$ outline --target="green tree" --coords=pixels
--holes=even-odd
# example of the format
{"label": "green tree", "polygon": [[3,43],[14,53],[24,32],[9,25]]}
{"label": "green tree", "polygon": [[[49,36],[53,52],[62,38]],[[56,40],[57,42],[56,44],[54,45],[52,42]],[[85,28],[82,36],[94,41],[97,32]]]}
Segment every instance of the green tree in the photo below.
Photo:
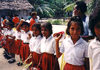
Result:
{"label": "green tree", "polygon": [[27,0],[33,5],[34,9],[33,7],[34,11],[37,11],[40,16],[43,17],[53,17],[54,11],[50,6],[49,2],[48,2],[44,0]]}
{"label": "green tree", "polygon": [[72,3],[74,1],[72,0],[55,0],[54,4],[58,7],[55,8],[55,16],[58,17],[64,17],[66,15],[66,11],[65,11],[64,7]]}
{"label": "green tree", "polygon": [[37,11],[41,17],[56,17],[57,18],[64,17],[66,13],[64,7],[74,2],[74,0],[28,0],[33,6],[34,7],[34,11]]}

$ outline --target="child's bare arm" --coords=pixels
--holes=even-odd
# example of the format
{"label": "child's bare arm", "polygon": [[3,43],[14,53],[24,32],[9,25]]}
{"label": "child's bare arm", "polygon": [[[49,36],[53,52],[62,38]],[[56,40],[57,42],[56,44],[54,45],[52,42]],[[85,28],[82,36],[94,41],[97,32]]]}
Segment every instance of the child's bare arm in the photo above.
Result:
{"label": "child's bare arm", "polygon": [[54,35],[55,38],[56,36],[55,42],[56,40],[56,57],[59,58],[62,54],[59,50],[59,40],[61,39],[62,35],[63,34],[59,34],[59,36],[56,32]]}
{"label": "child's bare arm", "polygon": [[16,28],[17,31],[21,30],[20,29],[20,27],[25,20],[21,19],[19,24]]}

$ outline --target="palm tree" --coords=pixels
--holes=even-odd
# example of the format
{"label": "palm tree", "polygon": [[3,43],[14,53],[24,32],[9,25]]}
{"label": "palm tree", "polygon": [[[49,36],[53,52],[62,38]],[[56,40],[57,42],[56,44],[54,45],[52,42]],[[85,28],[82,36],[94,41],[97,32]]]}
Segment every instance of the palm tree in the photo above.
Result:
{"label": "palm tree", "polygon": [[37,11],[38,13],[41,17],[53,17],[54,11],[50,6],[49,2],[48,2],[44,0],[28,0],[33,6],[34,7],[34,11]]}
{"label": "palm tree", "polygon": [[54,3],[57,7],[55,7],[55,16],[58,17],[65,17],[66,13],[65,9],[63,8],[66,6],[72,3],[74,1],[72,0],[55,0]]}
{"label": "palm tree", "polygon": [[64,16],[66,13],[64,8],[65,6],[70,4],[71,3],[75,1],[72,0],[27,0],[33,5],[34,9],[34,10],[38,12],[40,16],[45,17],[57,17],[55,18],[60,17],[64,17]]}
{"label": "palm tree", "polygon": [[93,10],[97,5],[97,8],[100,4],[100,0],[90,0],[92,1],[88,3],[88,14],[90,15]]}

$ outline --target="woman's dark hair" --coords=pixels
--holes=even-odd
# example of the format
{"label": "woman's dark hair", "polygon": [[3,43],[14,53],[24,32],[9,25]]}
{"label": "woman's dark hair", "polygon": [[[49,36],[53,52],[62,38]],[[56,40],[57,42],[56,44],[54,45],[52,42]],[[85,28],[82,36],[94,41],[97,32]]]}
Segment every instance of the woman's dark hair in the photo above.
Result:
{"label": "woman's dark hair", "polygon": [[82,11],[80,12],[85,13],[87,11],[87,7],[85,2],[83,1],[77,1],[76,4],[77,5],[76,9]]}
{"label": "woman's dark hair", "polygon": [[41,29],[41,24],[40,23],[36,23],[32,25],[32,30],[34,26],[35,27],[39,30],[41,36],[42,36]]}
{"label": "woman's dark hair", "polygon": [[95,36],[96,36],[94,29],[95,25],[99,22],[100,22],[100,6],[96,7],[95,7],[93,11],[90,15],[89,22],[89,27],[94,37]]}
{"label": "woman's dark hair", "polygon": [[81,35],[83,35],[84,31],[83,23],[80,17],[78,16],[75,16],[71,17],[67,25],[66,33],[69,35],[70,35],[69,29],[70,29],[72,22],[73,20],[73,22],[77,22],[77,23],[81,28]]}
{"label": "woman's dark hair", "polygon": [[30,24],[29,23],[24,21],[21,26],[21,28],[24,24],[25,25],[29,27],[30,27]]}
{"label": "woman's dark hair", "polygon": [[41,27],[45,27],[50,33],[50,36],[53,32],[52,31],[52,24],[49,22],[45,22],[47,23],[43,23],[42,22]]}

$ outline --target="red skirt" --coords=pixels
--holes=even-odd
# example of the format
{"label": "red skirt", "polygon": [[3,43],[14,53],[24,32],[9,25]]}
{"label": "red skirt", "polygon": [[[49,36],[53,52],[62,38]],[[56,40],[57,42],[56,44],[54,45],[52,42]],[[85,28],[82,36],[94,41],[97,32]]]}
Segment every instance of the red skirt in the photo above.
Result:
{"label": "red skirt", "polygon": [[0,35],[0,46],[3,45],[3,40],[2,42],[3,37],[4,36]]}
{"label": "red skirt", "polygon": [[30,53],[29,48],[29,44],[24,44],[22,41],[22,44],[20,48],[20,55],[22,59],[22,61],[25,61],[28,57]]}
{"label": "red skirt", "polygon": [[6,39],[5,40],[5,45],[2,47],[8,51],[8,47],[7,47],[9,43],[7,42],[10,40]]}
{"label": "red skirt", "polygon": [[39,63],[41,54],[39,54],[35,52],[31,52],[32,56],[32,58],[28,61],[31,62],[32,60],[32,65],[30,66],[30,70],[32,70],[33,67],[37,67]]}
{"label": "red skirt", "polygon": [[[55,56],[53,54],[43,53],[42,56],[41,66],[42,70],[55,70],[56,66],[55,63],[56,65],[55,61],[56,63],[55,58]],[[56,70],[58,70],[57,68]]]}
{"label": "red skirt", "polygon": [[8,47],[9,47],[8,52],[11,53],[15,53],[16,49],[15,47],[15,43],[14,39],[10,39]]}
{"label": "red skirt", "polygon": [[16,49],[15,54],[20,54],[20,50],[21,44],[21,40],[15,40],[15,47]]}
{"label": "red skirt", "polygon": [[1,34],[0,37],[0,42],[2,40],[3,36]]}
{"label": "red skirt", "polygon": [[85,67],[83,66],[77,66],[66,63],[64,67],[64,70],[85,70]]}
{"label": "red skirt", "polygon": [[40,54],[36,53],[37,52],[32,52],[32,63],[33,67],[36,67],[38,65],[40,58]]}
{"label": "red skirt", "polygon": [[15,43],[14,39],[6,39],[6,45],[4,47],[8,52],[9,53],[15,53],[16,49],[15,48]]}

